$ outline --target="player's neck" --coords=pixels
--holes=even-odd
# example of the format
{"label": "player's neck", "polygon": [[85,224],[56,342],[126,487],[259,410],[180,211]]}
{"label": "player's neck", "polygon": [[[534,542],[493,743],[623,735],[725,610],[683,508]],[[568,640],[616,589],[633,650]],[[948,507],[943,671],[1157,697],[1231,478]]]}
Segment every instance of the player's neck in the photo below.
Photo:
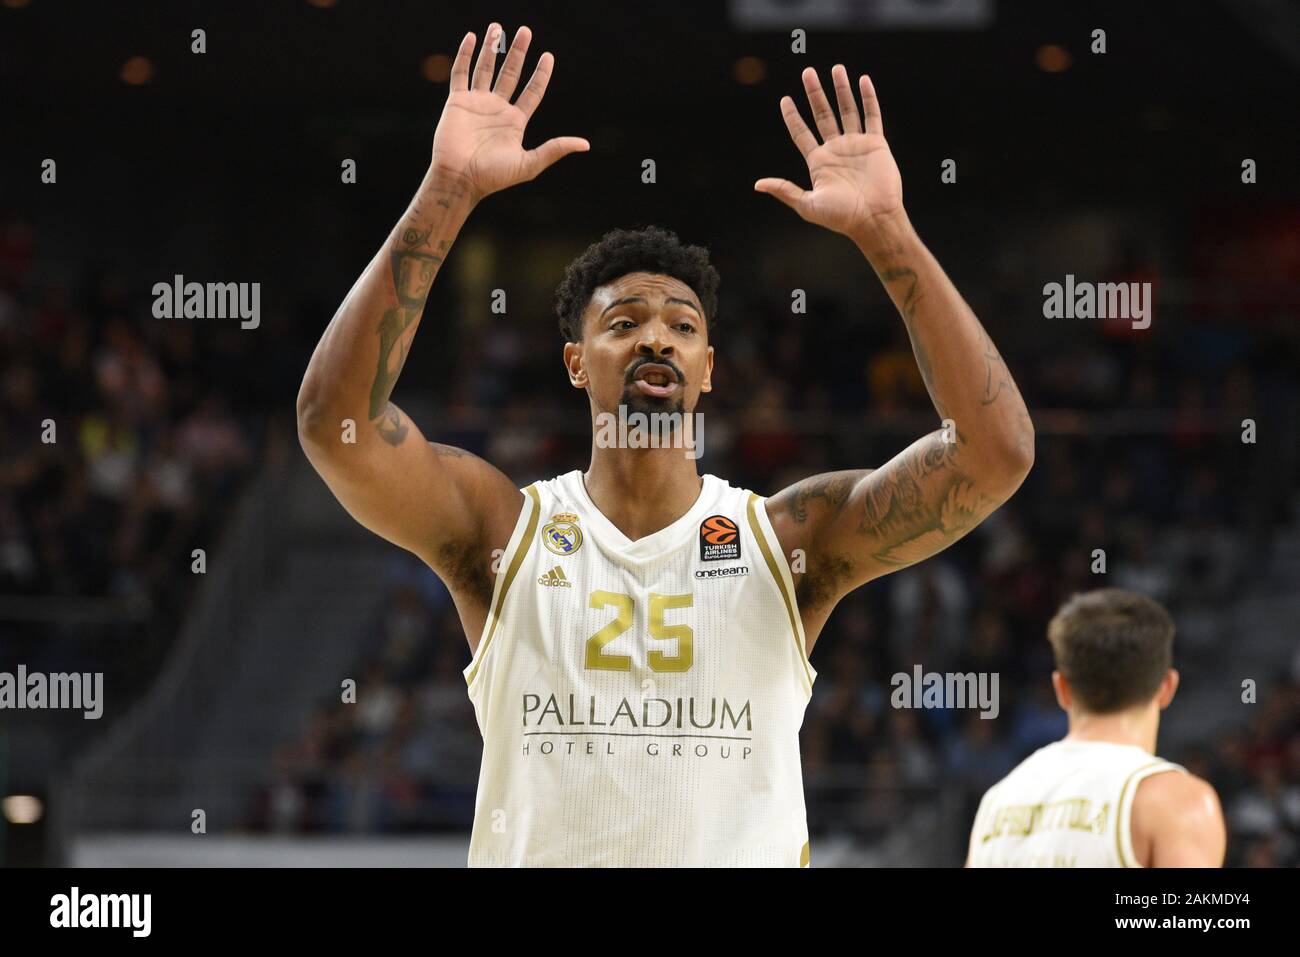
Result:
{"label": "player's neck", "polygon": [[1136,746],[1154,754],[1156,749],[1158,726],[1158,712],[1132,711],[1102,715],[1071,713],[1066,741],[1097,741]]}
{"label": "player's neck", "polygon": [[631,540],[642,538],[668,526],[688,512],[701,494],[702,482],[696,467],[696,460],[686,457],[680,449],[666,448],[646,449],[606,448],[593,444],[591,464],[584,476],[586,490],[593,503],[609,521]]}

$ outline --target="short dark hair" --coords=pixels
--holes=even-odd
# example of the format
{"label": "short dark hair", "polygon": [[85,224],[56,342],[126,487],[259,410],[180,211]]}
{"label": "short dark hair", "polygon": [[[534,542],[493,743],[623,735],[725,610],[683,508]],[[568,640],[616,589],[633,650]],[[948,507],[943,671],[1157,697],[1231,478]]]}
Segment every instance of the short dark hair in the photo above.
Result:
{"label": "short dark hair", "polygon": [[647,226],[637,230],[615,229],[605,234],[600,241],[591,245],[569,265],[555,295],[555,305],[561,333],[567,341],[580,341],[582,337],[582,316],[596,288],[627,274],[641,271],[668,275],[688,285],[697,295],[702,306],[707,327],[711,330],[716,323],[720,277],[710,262],[708,249],[700,246],[683,246],[673,231],[654,226]]}
{"label": "short dark hair", "polygon": [[1172,645],[1175,626],[1170,614],[1155,600],[1117,587],[1074,594],[1058,611],[1049,624],[1048,635],[1057,668],[1069,684],[1076,699],[1085,710],[1099,714],[1116,712],[1149,700],[1156,693],[1172,662]]}

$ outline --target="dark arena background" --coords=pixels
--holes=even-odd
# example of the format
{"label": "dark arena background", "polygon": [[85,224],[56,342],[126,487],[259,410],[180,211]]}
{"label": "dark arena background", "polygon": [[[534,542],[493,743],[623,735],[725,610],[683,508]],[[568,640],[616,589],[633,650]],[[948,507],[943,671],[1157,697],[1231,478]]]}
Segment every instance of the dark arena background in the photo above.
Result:
{"label": "dark arena background", "polygon": [[[769,495],[807,474],[885,462],[936,421],[901,319],[859,250],[752,188],[765,175],[808,183],[777,106],[788,93],[809,120],[799,72],[812,65],[828,89],[834,63],[874,79],[912,223],[1004,353],[1037,429],[1035,465],[1017,494],[974,532],[934,558],[860,588],[837,606],[811,658],[820,673],[800,736],[814,867],[961,867],[978,797],[1032,751],[1066,733],[1053,693],[1046,621],[1073,592],[1114,585],[1153,596],[1172,611],[1181,689],[1160,723],[1160,753],[1213,783],[1223,803],[1229,868],[1294,868],[1300,861],[1300,193],[1297,183],[1300,3],[1010,3],[1003,0],[733,0],[729,3],[451,4],[336,1],[113,3],[1,0],[0,30],[0,673],[103,674],[96,707],[0,709],[0,859],[6,867],[465,866],[482,744],[462,675],[471,653],[446,589],[420,560],[363,529],[342,508],[302,454],[294,402],[315,342],[420,185],[460,37],[493,21],[534,31],[525,80],[543,49],[555,54],[554,76],[524,142],[582,135],[592,147],[481,203],[446,257],[394,397],[430,438],[475,451],[522,485],[588,464],[591,438],[587,399],[566,380],[552,297],[568,263],[611,228],[660,225],[709,250],[723,281],[701,470]],[[916,670],[998,675],[999,710],[891,707],[891,676]],[[1047,284],[1151,283],[1151,322],[1046,315]],[[156,318],[156,283],[258,283],[258,318]]]}

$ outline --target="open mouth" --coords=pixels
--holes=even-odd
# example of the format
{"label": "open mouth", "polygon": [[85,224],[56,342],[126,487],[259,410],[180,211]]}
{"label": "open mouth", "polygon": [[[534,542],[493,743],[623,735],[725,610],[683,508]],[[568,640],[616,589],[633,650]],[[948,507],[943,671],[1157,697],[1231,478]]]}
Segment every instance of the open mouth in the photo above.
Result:
{"label": "open mouth", "polygon": [[674,370],[662,364],[648,363],[637,369],[633,381],[633,386],[646,395],[658,397],[665,397],[673,394],[679,387],[678,376]]}

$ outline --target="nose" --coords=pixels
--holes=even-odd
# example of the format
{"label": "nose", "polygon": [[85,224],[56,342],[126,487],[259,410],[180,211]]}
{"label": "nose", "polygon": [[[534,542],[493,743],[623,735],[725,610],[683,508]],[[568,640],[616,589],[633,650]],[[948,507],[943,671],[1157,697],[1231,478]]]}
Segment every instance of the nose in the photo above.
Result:
{"label": "nose", "polygon": [[662,320],[656,320],[646,323],[641,328],[641,335],[636,344],[636,350],[639,355],[655,357],[671,357],[674,353],[674,349],[666,334],[667,330]]}

